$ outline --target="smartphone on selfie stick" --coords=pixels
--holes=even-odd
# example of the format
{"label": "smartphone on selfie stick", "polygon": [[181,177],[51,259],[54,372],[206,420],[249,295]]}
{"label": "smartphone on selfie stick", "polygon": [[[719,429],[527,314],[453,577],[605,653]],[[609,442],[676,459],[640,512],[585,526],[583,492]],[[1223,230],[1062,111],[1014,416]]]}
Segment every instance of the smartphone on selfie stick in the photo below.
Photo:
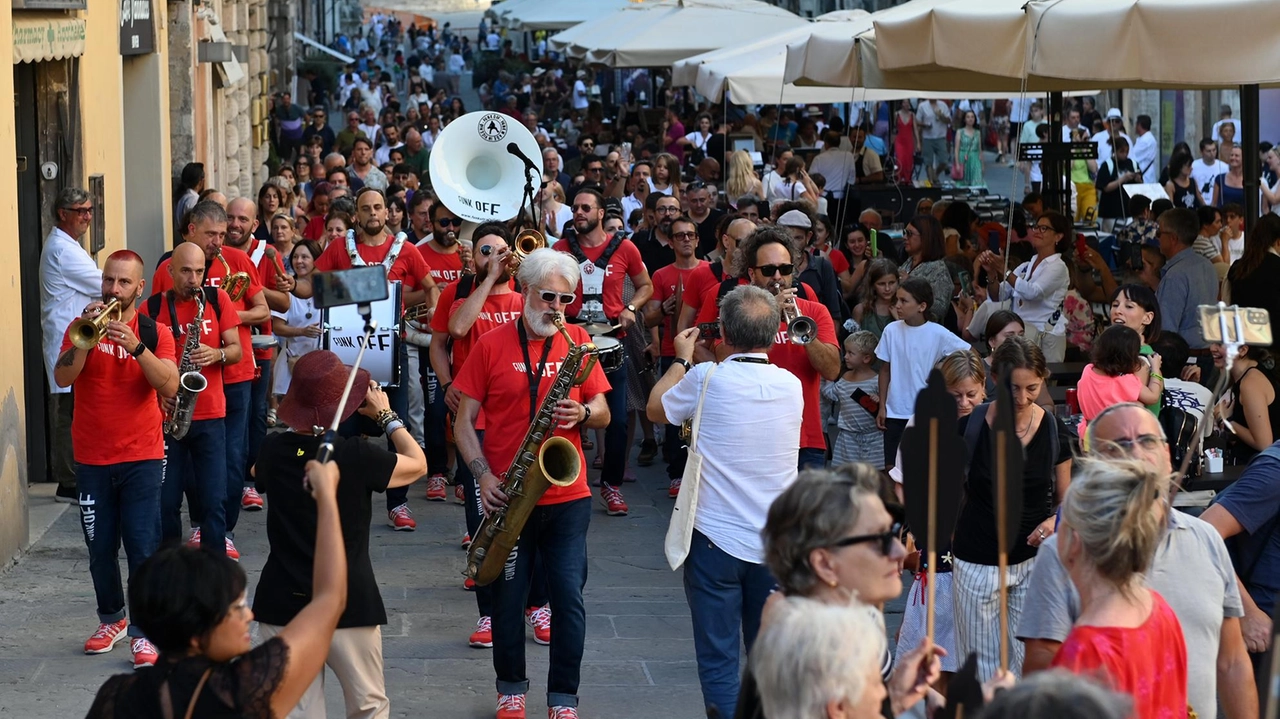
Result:
{"label": "smartphone on selfie stick", "polygon": [[358,354],[349,374],[332,423],[326,430],[316,457],[317,461],[323,464],[329,461],[334,449],[333,442],[358,370],[371,336],[376,329],[378,323],[372,317],[372,303],[387,299],[389,292],[386,268],[382,264],[314,274],[313,281],[315,307],[319,309],[355,304],[365,323],[363,336]]}

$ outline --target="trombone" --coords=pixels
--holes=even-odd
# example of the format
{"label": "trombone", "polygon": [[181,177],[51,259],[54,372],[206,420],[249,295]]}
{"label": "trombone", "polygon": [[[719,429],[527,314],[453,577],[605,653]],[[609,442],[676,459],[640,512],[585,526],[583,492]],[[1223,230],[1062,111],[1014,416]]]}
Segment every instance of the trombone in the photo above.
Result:
{"label": "trombone", "polygon": [[[794,344],[806,345],[812,342],[816,337],[816,325],[813,319],[800,314],[793,300],[783,302],[782,307],[783,318],[785,322],[789,340]],[[773,292],[776,297],[783,288],[781,283],[776,281],[770,284]]]}
{"label": "trombone", "polygon": [[81,318],[74,319],[69,328],[69,335],[73,345],[77,348],[83,350],[89,350],[96,346],[106,335],[108,324],[113,321],[119,321],[123,313],[122,305],[119,299],[113,297],[98,315],[91,319]]}

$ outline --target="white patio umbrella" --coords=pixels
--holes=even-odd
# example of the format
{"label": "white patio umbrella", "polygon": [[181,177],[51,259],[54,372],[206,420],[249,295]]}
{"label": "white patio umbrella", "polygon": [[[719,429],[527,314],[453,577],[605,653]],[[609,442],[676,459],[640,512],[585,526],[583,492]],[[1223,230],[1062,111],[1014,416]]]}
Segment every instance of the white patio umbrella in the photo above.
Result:
{"label": "white patio umbrella", "polygon": [[549,42],[552,49],[565,52],[572,57],[617,68],[667,66],[687,57],[750,41],[789,29],[809,25],[807,21],[785,10],[758,0],[660,0],[629,5],[608,15],[579,24],[552,37]]}
{"label": "white patio umbrella", "polygon": [[505,27],[519,31],[563,30],[614,12],[628,5],[633,4],[635,0],[539,0],[535,2],[524,2],[508,11],[502,17]]}

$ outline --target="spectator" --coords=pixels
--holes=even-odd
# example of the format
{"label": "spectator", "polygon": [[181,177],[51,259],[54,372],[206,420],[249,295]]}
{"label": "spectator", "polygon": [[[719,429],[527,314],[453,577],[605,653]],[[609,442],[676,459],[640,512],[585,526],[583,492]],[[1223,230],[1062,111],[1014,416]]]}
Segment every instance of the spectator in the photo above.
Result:
{"label": "spectator", "polygon": [[1200,333],[1198,306],[1216,303],[1218,295],[1218,277],[1210,260],[1192,250],[1199,228],[1199,222],[1194,211],[1183,209],[1172,209],[1160,215],[1158,221],[1160,228],[1159,240],[1161,252],[1166,259],[1157,291],[1162,320],[1185,339],[1193,350],[1206,348],[1207,344]]}
{"label": "spectator", "polygon": [[1230,267],[1227,277],[1227,287],[1223,295],[1229,297],[1229,301],[1243,307],[1254,307],[1266,309],[1274,317],[1280,319],[1280,288],[1275,281],[1280,275],[1280,221],[1280,216],[1269,214],[1259,218],[1248,236],[1241,259]]}

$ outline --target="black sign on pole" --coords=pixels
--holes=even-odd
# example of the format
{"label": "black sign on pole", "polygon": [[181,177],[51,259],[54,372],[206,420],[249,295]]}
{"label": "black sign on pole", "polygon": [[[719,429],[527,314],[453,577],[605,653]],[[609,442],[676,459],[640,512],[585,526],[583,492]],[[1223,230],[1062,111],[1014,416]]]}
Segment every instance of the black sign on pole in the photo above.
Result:
{"label": "black sign on pole", "polygon": [[126,56],[148,54],[155,51],[153,9],[152,0],[120,0],[120,54]]}

